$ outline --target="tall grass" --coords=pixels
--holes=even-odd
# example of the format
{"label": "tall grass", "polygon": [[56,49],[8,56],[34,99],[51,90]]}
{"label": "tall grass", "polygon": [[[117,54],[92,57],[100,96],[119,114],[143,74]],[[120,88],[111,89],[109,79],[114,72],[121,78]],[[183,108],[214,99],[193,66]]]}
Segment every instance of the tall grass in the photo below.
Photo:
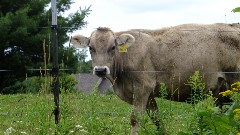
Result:
{"label": "tall grass", "polygon": [[[54,116],[52,112],[54,107],[53,99],[51,94],[29,94],[7,95],[0,95],[0,102],[3,104],[0,108],[0,134],[4,134],[9,129],[14,129],[11,134],[21,134],[21,132],[25,132],[28,134],[55,134],[55,130],[60,134],[76,134],[99,135],[106,134],[113,135],[111,134],[125,135],[130,133],[131,126],[130,125],[130,117],[132,106],[124,102],[114,95],[105,95],[93,97],[93,94],[71,93],[66,94],[61,94],[60,98],[61,116],[61,120],[59,125],[57,128],[54,122]],[[161,115],[163,115],[164,123],[166,126],[168,133],[174,134],[180,131],[184,131],[192,117],[189,116],[191,108],[190,104],[173,102],[162,99],[158,99],[157,101],[160,106],[161,104]],[[144,116],[145,126],[145,131],[141,133],[153,133],[157,130],[155,126],[147,115]],[[168,106],[170,103],[174,109],[170,110]]]}
{"label": "tall grass", "polygon": [[[55,132],[62,134],[94,134],[98,135],[103,134],[120,134],[124,135],[130,133],[129,115],[131,110],[131,106],[118,99],[117,97],[112,95],[104,96],[97,96],[97,101],[92,107],[91,105],[92,95],[90,95],[79,93],[70,93],[66,94],[61,94],[60,98],[61,114],[61,118],[60,122],[58,126],[55,125],[54,120],[54,116],[52,112],[54,107],[53,99],[51,94],[29,94],[7,95],[0,95],[0,102],[3,104],[0,108],[0,134],[3,134],[9,130],[7,129],[15,129],[11,131],[14,134],[21,134],[21,132],[25,132],[28,134],[55,134]],[[93,106],[94,108],[94,114],[91,113]]]}
{"label": "tall grass", "polygon": [[[48,93],[30,94],[4,95],[0,95],[0,134],[60,134],[103,135],[123,135],[130,134],[131,127],[130,124],[130,117],[132,106],[122,101],[114,95],[98,95],[97,86],[92,94],[72,93],[61,86],[60,104],[61,110],[61,119],[59,124],[55,125],[54,121],[53,108],[54,108],[53,95]],[[165,100],[164,97],[156,99],[160,113],[159,116],[162,120],[168,134],[175,135],[188,135],[197,134],[201,135],[210,134],[230,134],[234,135],[239,133],[240,129],[240,96],[238,92],[240,89],[240,82],[232,85],[231,90],[221,93],[223,96],[228,96],[234,101],[230,104],[225,106],[227,111],[223,113],[213,103],[215,99],[213,98],[211,93],[205,94],[203,100],[199,102],[199,97],[193,96],[192,100],[194,104],[183,103]],[[141,127],[140,134],[145,135],[157,134],[157,129],[146,113],[141,120]],[[193,75],[195,79],[190,79],[188,84],[193,84],[194,88],[203,82],[195,80],[201,80],[201,75],[198,73]],[[161,84],[161,91],[163,96],[167,89],[164,84]],[[195,93],[199,95],[199,91]]]}

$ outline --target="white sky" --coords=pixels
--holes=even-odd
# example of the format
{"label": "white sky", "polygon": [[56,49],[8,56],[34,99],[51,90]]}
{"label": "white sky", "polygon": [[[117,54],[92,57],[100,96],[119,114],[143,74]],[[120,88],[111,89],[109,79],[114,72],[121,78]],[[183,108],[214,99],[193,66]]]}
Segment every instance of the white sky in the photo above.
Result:
{"label": "white sky", "polygon": [[87,28],[74,32],[86,36],[90,36],[91,32],[95,30],[99,26],[111,28],[114,31],[120,31],[132,29],[157,29],[163,27],[169,26],[173,26],[186,23],[199,23],[203,24],[220,23],[235,23],[240,22],[240,13],[234,13],[230,11],[239,6],[240,8],[240,0],[75,0],[75,3],[71,6],[71,10],[68,12],[74,12],[79,9],[80,5],[83,8],[92,5],[91,9],[92,11],[86,19],[88,23]]}
{"label": "white sky", "polygon": [[120,31],[132,29],[154,29],[188,23],[198,23],[202,24],[223,23],[235,23],[240,22],[240,13],[234,13],[230,11],[236,7],[240,7],[240,0],[75,0],[75,2],[67,13],[72,13],[79,10],[80,5],[82,8],[92,5],[90,15],[85,19],[88,23],[87,27],[77,31],[72,34],[80,34],[89,37],[92,31],[93,31],[100,26],[103,27],[108,27],[115,31]]}

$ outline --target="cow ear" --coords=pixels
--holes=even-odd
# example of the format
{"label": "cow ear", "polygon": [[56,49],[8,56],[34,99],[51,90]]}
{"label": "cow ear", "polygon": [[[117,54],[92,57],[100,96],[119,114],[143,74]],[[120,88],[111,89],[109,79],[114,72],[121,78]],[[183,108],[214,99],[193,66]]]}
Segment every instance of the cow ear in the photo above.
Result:
{"label": "cow ear", "polygon": [[128,47],[132,45],[132,43],[136,42],[135,41],[135,38],[130,34],[121,34],[120,36],[116,37],[116,41],[117,45],[126,44]]}
{"label": "cow ear", "polygon": [[74,47],[79,48],[84,48],[88,47],[89,41],[90,41],[89,38],[85,37],[81,35],[77,35],[73,36],[70,40],[70,43],[73,44]]}

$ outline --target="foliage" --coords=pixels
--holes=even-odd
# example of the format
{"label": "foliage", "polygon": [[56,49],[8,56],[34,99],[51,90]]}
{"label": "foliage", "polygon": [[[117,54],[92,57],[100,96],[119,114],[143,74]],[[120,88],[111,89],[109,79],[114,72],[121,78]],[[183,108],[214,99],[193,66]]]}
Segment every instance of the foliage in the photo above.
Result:
{"label": "foliage", "polygon": [[[40,67],[44,67],[44,54],[46,53],[46,60],[47,68],[52,68],[51,65],[52,58],[51,49],[52,46],[51,41],[51,9],[47,8],[49,6],[50,0],[30,0],[32,1],[24,0],[10,0],[1,0],[0,3],[0,45],[0,60],[1,58],[0,69],[3,70],[11,70],[8,72],[1,72],[0,79],[0,93],[3,88],[13,85],[17,81],[23,81],[26,75],[26,73],[31,76],[36,75],[36,72],[31,72],[26,69],[39,69]],[[59,63],[62,63],[63,60],[65,64],[64,68],[66,67],[74,70],[68,71],[72,73],[77,71],[79,63],[78,60],[76,50],[70,47],[64,47],[64,45],[69,39],[67,33],[72,32],[76,30],[86,26],[87,22],[83,20],[89,15],[90,11],[90,6],[83,9],[81,8],[75,13],[73,13],[66,17],[63,16],[63,14],[66,10],[70,9],[70,5],[74,2],[71,0],[58,0],[57,6],[58,12],[58,34],[59,56]],[[45,50],[42,49],[45,44]]]}
{"label": "foliage", "polygon": [[[240,93],[239,95],[240,87],[240,82],[237,82],[231,85],[231,89],[223,92],[219,93],[221,96],[225,96],[230,97],[233,102],[230,105],[228,104],[225,105],[222,110],[214,104],[215,99],[211,91],[207,94],[204,93],[205,89],[205,85],[203,81],[202,77],[197,70],[190,78],[186,85],[191,86],[192,92],[190,100],[193,106],[187,110],[183,107],[181,107],[185,109],[180,109],[182,114],[184,110],[186,114],[191,120],[186,123],[184,130],[180,130],[176,132],[171,132],[171,134],[185,135],[200,134],[198,135],[212,134],[216,135],[229,134],[240,134]],[[160,101],[157,106],[161,107],[160,115],[158,117],[163,119],[164,125],[169,125],[173,124],[171,127],[167,126],[165,127],[168,133],[175,130],[170,129],[177,124],[174,120],[174,116],[173,112],[179,109],[175,108],[177,107],[173,107],[172,103],[168,104],[164,104]],[[139,133],[146,134],[154,134],[158,131],[155,129],[149,129],[148,126],[152,124],[144,117],[142,120],[143,126]],[[166,88],[161,82],[160,93],[163,93]],[[182,116],[178,116],[178,119],[175,121],[181,121],[181,125],[184,122],[180,120]],[[166,108],[169,108],[169,111],[166,111]],[[164,110],[161,109],[164,108]]]}
{"label": "foliage", "polygon": [[[240,99],[240,93],[239,95],[240,87],[240,82],[237,82],[231,85],[231,89],[225,91],[220,93],[219,94],[224,97],[229,97],[233,102],[230,104],[226,104],[223,108],[222,110],[214,104],[215,98],[212,97],[212,93],[210,90],[209,94],[203,96],[203,90],[206,88],[203,85],[201,77],[198,73],[194,72],[196,73],[191,77],[190,76],[190,81],[191,83],[188,82],[192,88],[195,91],[194,89],[198,88],[197,86],[201,86],[199,88],[202,89],[200,92],[201,94],[197,94],[197,96],[193,95],[194,110],[194,114],[197,120],[198,121],[192,121],[189,127],[189,132],[183,131],[178,134],[180,135],[197,134],[201,135],[210,134],[218,135],[225,134],[240,134]],[[199,99],[203,99],[202,96],[206,98],[202,101],[198,100]],[[196,99],[199,102],[195,102],[195,98]]]}
{"label": "foliage", "polygon": [[165,83],[160,83],[160,89],[159,90],[160,94],[160,98],[164,98],[163,99],[167,98],[168,93],[167,92],[167,87]]}
{"label": "foliage", "polygon": [[41,77],[29,77],[31,78],[27,78],[23,81],[17,81],[14,85],[7,87],[4,88],[2,92],[4,93],[2,94],[8,94],[25,93],[35,93],[39,92],[43,85],[45,81],[44,81],[45,79]]}
{"label": "foliage", "polygon": [[73,102],[68,99],[68,95],[70,91],[69,89],[65,89],[62,87],[60,88],[61,90],[60,104],[61,108],[61,119],[60,123],[56,126],[55,127],[55,132],[58,132],[58,134],[70,134],[74,133],[82,127],[79,125],[75,125],[75,122],[74,122],[70,108],[71,102]]}
{"label": "foliage", "polygon": [[195,129],[195,133],[200,134],[235,134],[240,133],[240,116],[239,118],[240,103],[239,101],[240,95],[238,91],[240,90],[240,82],[238,82],[231,85],[231,90],[226,90],[225,92],[221,92],[220,95],[227,96],[228,96],[234,101],[229,105],[225,105],[226,110],[228,111],[224,112],[214,105],[212,104],[214,100],[215,99],[211,98],[210,102],[201,107],[195,107],[197,114],[197,116],[199,120],[197,125],[198,129],[197,132]]}
{"label": "foliage", "polygon": [[[12,127],[13,131],[12,134],[21,134],[21,132],[26,132],[26,134],[54,134],[56,128],[60,134],[69,133],[73,134],[88,135],[95,134],[93,135],[112,134],[123,135],[130,134],[131,128],[129,121],[132,108],[132,106],[121,100],[115,95],[109,95],[93,96],[93,94],[73,93],[61,93],[60,98],[61,115],[60,126],[56,127],[54,123],[54,116],[52,112],[54,107],[53,96],[52,94],[26,94],[4,95],[0,95],[0,102],[3,104],[0,108],[0,134],[2,134]],[[175,135],[182,131],[185,132],[189,127],[191,122],[197,120],[194,114],[194,109],[190,104],[170,101],[163,99],[157,99],[157,103],[159,107],[160,111],[167,133]],[[156,133],[156,128],[148,116],[149,115],[144,115],[144,129],[142,129],[142,133]],[[93,109],[94,113],[91,113]]]}
{"label": "foliage", "polygon": [[[2,105],[0,108],[0,133],[24,134],[22,132],[29,134],[53,134],[57,132],[60,134],[94,134],[98,135],[103,134],[115,134],[124,135],[130,133],[130,126],[129,121],[132,108],[130,105],[124,102],[114,95],[105,95],[99,96],[96,86],[92,94],[75,93],[73,94],[62,88],[60,97],[61,115],[61,120],[59,126],[54,125],[54,117],[52,113],[54,104],[51,95],[46,94],[24,95],[26,94],[10,95],[0,95],[0,101]],[[239,92],[240,88],[240,82],[233,83],[230,89],[220,93],[220,95],[229,97],[234,102],[225,105],[221,111],[214,103],[215,99],[212,95],[211,91],[206,94],[196,94],[204,97],[203,101],[193,102],[194,104],[176,102],[165,100],[164,97],[156,99],[159,110],[159,117],[163,122],[165,128],[168,134],[185,135],[189,135],[196,134],[200,135],[211,134],[215,135],[230,134],[234,135],[240,133],[240,96]],[[140,134],[158,134],[156,127],[146,113],[140,120],[141,124]],[[196,73],[190,78],[196,78],[188,80],[201,80],[201,74]],[[196,83],[188,83],[190,84],[194,84],[192,88],[204,83],[201,81],[192,81]],[[161,93],[164,95],[166,88],[165,84],[161,83]],[[199,96],[194,99],[199,99]]]}
{"label": "foliage", "polygon": [[191,97],[189,102],[193,104],[199,103],[198,102],[203,100],[204,98],[205,83],[203,81],[202,77],[199,72],[200,71],[195,71],[193,75],[191,76],[190,77],[187,83],[185,84],[188,86],[190,86],[191,90]]}
{"label": "foliage", "polygon": [[65,73],[62,73],[59,78],[60,85],[60,89],[66,90],[68,92],[72,92],[76,91],[75,88],[75,87],[77,83],[77,81],[74,75],[70,75]]}
{"label": "foliage", "polygon": [[91,73],[92,71],[92,60],[86,62],[85,61],[81,62],[80,61],[79,72],[82,73]]}
{"label": "foliage", "polygon": [[[25,93],[47,93],[51,92],[51,90],[52,78],[47,76],[45,77],[39,77],[35,76],[33,77],[29,77],[27,78],[23,81],[17,81],[14,85],[4,88],[2,92],[4,94],[8,94]],[[60,88],[63,89],[67,90],[68,92],[72,92],[75,90],[75,86],[77,83],[76,79],[73,75],[65,74],[67,73],[63,73],[59,75],[60,80],[60,84],[61,84]]]}
{"label": "foliage", "polygon": [[240,7],[238,7],[234,9],[231,11],[235,13],[236,12],[240,12]]}
{"label": "foliage", "polygon": [[[92,60],[86,61],[87,54],[87,50],[83,49],[81,50],[77,50],[75,53],[75,57],[71,57],[75,59],[76,59],[75,62],[77,59],[78,63],[78,64],[73,63],[73,60],[68,58],[67,56],[66,59],[62,60],[65,62],[68,62],[68,64],[66,64],[67,66],[66,65],[65,67],[65,63],[62,64],[62,67],[70,69],[74,69],[75,72],[86,73],[90,73],[92,69]],[[72,48],[72,49],[76,50],[73,48]],[[68,65],[70,67],[67,67]]]}
{"label": "foliage", "polygon": [[3,94],[9,94],[22,93],[20,92],[24,91],[25,87],[25,85],[24,85],[19,81],[17,81],[14,85],[7,87],[5,87],[2,91]]}
{"label": "foliage", "polygon": [[129,115],[131,110],[131,106],[125,103],[115,96],[96,96],[96,102],[94,106],[95,114],[89,113],[93,109],[89,105],[92,99],[92,95],[79,93],[61,93],[60,101],[61,111],[61,118],[58,128],[54,123],[54,116],[52,113],[54,107],[54,103],[52,99],[52,95],[48,94],[27,94],[5,95],[0,95],[0,101],[2,105],[0,109],[0,134],[4,134],[4,132],[11,131],[12,134],[55,134],[55,130],[59,134],[78,134],[83,135],[92,134],[96,135],[109,134],[113,134],[124,135],[130,133]]}

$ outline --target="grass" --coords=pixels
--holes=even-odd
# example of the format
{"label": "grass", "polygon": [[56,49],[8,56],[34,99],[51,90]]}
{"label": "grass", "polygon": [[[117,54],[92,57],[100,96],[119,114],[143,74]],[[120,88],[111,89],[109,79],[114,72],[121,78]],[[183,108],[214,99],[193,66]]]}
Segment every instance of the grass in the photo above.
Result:
{"label": "grass", "polygon": [[[49,94],[27,94],[5,95],[0,95],[0,134],[6,134],[10,133],[17,134],[53,134],[57,133],[62,134],[76,134],[87,135],[89,134],[100,135],[104,134],[109,135],[115,134],[122,135],[130,134],[131,127],[129,123],[132,106],[122,101],[114,95],[93,96],[94,94],[71,93],[67,94],[62,94],[60,98],[61,116],[61,121],[57,127],[54,123],[54,116],[52,113],[54,106],[53,95]],[[170,101],[162,99],[157,99],[157,102],[160,109],[162,119],[169,134],[177,134],[182,131],[187,132],[193,120],[195,119],[193,106],[189,104]],[[151,134],[156,128],[147,115],[143,119],[143,126],[142,134]]]}
{"label": "grass", "polygon": [[[61,116],[60,124],[55,125],[53,112],[54,104],[52,94],[47,94],[44,92],[37,94],[26,94],[4,95],[0,95],[0,134],[10,135],[11,134],[48,134],[67,135],[71,134],[82,135],[123,135],[130,134],[131,130],[130,121],[130,117],[132,106],[124,102],[114,95],[98,95],[97,86],[92,94],[74,93],[69,93],[69,90],[65,90],[61,88],[60,102]],[[162,121],[167,133],[171,135],[188,135],[197,134],[201,135],[212,134],[221,135],[225,134],[236,135],[240,135],[240,82],[237,82],[231,85],[231,89],[220,93],[220,95],[229,97],[233,102],[230,103],[223,106],[224,110],[220,110],[214,103],[215,98],[212,97],[211,91],[207,94],[202,94],[205,88],[202,82],[202,77],[199,72],[195,72],[186,85],[189,85],[192,89],[192,93],[188,103],[183,103],[165,100],[166,94],[166,88],[165,84],[161,83],[160,93],[165,96],[161,98],[156,98],[160,114],[158,116]],[[156,127],[146,114],[139,120],[141,127],[139,134],[142,135],[153,135],[158,134]]]}

